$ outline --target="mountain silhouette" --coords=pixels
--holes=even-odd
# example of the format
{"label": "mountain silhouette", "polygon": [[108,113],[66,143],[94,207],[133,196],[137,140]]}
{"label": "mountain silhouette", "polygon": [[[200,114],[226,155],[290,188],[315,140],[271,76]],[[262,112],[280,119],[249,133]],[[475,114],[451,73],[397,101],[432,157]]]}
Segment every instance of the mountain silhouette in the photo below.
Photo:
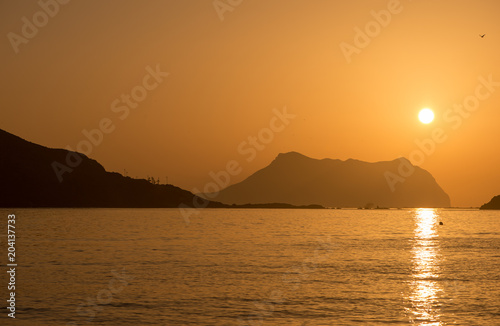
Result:
{"label": "mountain silhouette", "polygon": [[[384,207],[450,207],[450,198],[440,187],[430,173],[412,164],[406,159],[402,158],[391,161],[371,163],[350,159],[345,161],[332,159],[313,159],[296,152],[291,152],[278,155],[271,164],[255,173],[240,183],[232,185],[224,189],[215,197],[210,197],[227,204],[243,204],[250,203],[255,204],[275,202],[303,205],[317,204],[328,207],[364,207],[368,204]],[[402,165],[412,169],[411,175],[406,174],[405,178],[400,177],[399,182],[393,185],[393,190],[387,180],[387,176],[394,176],[400,174]]]}
{"label": "mountain silhouette", "polygon": [[[97,162],[80,153],[71,152],[63,149],[51,149],[27,141],[0,129],[0,149],[1,153],[0,166],[0,207],[138,207],[177,207],[182,204],[193,208],[193,199],[203,203],[202,199],[197,197],[190,192],[171,185],[163,185],[155,184],[143,179],[133,179],[129,177],[125,177],[118,173],[108,172]],[[221,203],[204,201],[207,207],[226,207]],[[58,176],[56,172],[62,165],[71,171]]]}
{"label": "mountain silhouette", "polygon": [[500,195],[493,197],[489,202],[481,206],[480,209],[485,210],[500,210]]}

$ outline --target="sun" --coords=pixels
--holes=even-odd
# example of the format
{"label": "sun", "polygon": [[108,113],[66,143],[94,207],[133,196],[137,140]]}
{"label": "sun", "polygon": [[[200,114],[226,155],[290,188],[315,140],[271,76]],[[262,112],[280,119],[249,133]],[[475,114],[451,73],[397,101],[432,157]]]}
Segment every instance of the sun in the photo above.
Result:
{"label": "sun", "polygon": [[425,108],[420,111],[418,116],[420,121],[425,124],[427,124],[431,123],[434,119],[434,114],[432,110],[428,108]]}

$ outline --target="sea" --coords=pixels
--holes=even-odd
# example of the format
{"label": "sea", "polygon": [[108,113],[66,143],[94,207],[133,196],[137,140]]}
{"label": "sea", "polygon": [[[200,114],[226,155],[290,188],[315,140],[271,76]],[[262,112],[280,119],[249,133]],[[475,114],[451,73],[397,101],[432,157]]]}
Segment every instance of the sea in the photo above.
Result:
{"label": "sea", "polygon": [[[253,326],[274,325],[500,325],[500,211],[445,209],[358,210],[334,209],[208,209],[186,212],[175,209],[0,209],[1,261],[0,286],[3,305],[0,325],[222,325]],[[15,216],[15,241],[7,242],[9,214]],[[15,271],[13,291],[7,289],[12,280],[12,267]],[[15,315],[11,315],[12,291],[15,299]],[[15,259],[8,262],[9,252],[15,252]]]}

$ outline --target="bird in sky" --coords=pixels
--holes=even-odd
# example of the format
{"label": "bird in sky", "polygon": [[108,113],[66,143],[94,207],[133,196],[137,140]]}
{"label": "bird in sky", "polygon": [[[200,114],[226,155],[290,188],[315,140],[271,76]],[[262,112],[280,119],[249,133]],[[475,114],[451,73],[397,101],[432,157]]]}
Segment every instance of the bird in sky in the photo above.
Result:
{"label": "bird in sky", "polygon": [[483,34],[478,36],[482,37],[480,38],[484,38],[485,34]]}

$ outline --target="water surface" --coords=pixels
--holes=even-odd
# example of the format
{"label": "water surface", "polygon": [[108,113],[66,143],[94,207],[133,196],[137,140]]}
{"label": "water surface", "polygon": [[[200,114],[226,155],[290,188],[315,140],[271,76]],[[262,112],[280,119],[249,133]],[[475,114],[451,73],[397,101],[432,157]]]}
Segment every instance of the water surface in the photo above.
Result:
{"label": "water surface", "polygon": [[[177,209],[16,209],[0,211],[5,224],[9,213],[17,215],[17,319],[7,320],[5,308],[0,323],[11,325],[323,325],[500,325],[500,212],[469,210],[308,210],[212,209],[200,211],[187,226]],[[7,296],[7,277],[4,271],[0,278],[3,298]],[[3,249],[6,253],[5,237],[1,237]]]}

